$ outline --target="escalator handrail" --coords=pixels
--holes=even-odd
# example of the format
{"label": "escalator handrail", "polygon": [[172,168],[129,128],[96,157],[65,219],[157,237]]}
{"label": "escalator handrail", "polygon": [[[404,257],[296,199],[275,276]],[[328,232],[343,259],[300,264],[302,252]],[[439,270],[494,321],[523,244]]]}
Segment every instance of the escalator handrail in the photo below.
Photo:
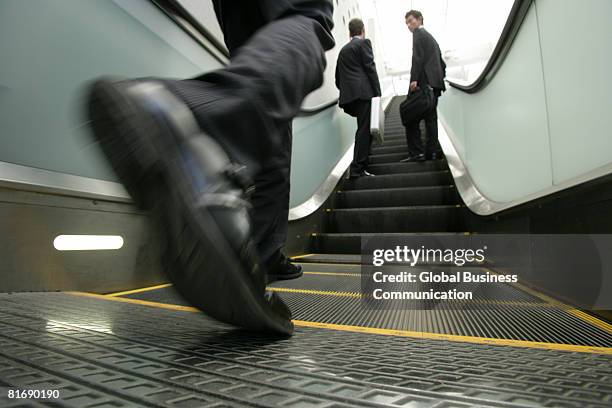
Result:
{"label": "escalator handrail", "polygon": [[208,46],[202,43],[201,39],[193,37],[193,29],[200,34],[227,60],[219,59],[216,55],[212,55],[223,65],[227,65],[230,55],[228,49],[207,29],[176,0],[149,0],[180,27],[196,40],[201,45],[208,50]]}
{"label": "escalator handrail", "polygon": [[[205,49],[210,52],[213,57],[225,67],[228,63],[230,54],[227,48],[187,10],[176,0],[149,0],[155,5]],[[338,97],[330,101],[314,107],[302,107],[298,115],[301,116],[312,116],[324,111],[334,106],[338,103]],[[205,39],[208,44],[203,41],[199,38],[194,33],[201,35]]]}
{"label": "escalator handrail", "polygon": [[450,86],[467,93],[476,93],[488,85],[493,78],[505,59],[534,0],[515,0],[499,39],[494,50],[483,71],[480,75],[473,83],[466,85],[447,80]]}
{"label": "escalator handrail", "polygon": [[324,111],[338,104],[338,100],[337,98],[333,100],[319,105],[314,107],[302,107],[298,115],[299,116],[303,117],[308,116],[312,116]]}

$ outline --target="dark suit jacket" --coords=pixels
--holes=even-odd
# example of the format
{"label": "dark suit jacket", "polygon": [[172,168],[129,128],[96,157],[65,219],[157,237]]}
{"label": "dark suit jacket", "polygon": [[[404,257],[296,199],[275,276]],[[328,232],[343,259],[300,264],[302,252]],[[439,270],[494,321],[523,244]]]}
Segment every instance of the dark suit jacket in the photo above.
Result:
{"label": "dark suit jacket", "polygon": [[417,81],[419,86],[428,85],[439,91],[445,91],[445,86],[444,79],[446,75],[446,65],[441,56],[439,45],[432,35],[424,28],[419,28],[413,34],[413,50],[411,74],[411,81]]}
{"label": "dark suit jacket", "polygon": [[339,105],[342,107],[357,100],[368,100],[375,96],[381,96],[381,90],[375,64],[371,42],[368,39],[354,38],[340,50],[336,68],[336,85],[340,92]]}

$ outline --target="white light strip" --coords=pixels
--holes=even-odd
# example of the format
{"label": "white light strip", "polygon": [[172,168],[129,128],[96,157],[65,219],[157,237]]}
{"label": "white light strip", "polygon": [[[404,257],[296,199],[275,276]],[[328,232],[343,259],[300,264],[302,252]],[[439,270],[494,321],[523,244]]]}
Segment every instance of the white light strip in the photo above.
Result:
{"label": "white light strip", "polygon": [[124,242],[122,236],[108,235],[59,235],[54,240],[53,244],[55,248],[60,251],[96,250],[116,250],[122,248]]}

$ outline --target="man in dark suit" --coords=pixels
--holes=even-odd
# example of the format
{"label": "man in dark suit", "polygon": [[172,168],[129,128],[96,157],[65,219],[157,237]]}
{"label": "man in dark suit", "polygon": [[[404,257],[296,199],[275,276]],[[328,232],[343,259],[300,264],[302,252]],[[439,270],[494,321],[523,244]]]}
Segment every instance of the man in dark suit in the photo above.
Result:
{"label": "man in dark suit", "polygon": [[423,16],[420,11],[412,10],[405,15],[406,24],[413,35],[413,51],[411,73],[410,92],[415,92],[417,88],[432,87],[434,96],[434,107],[424,115],[427,138],[425,149],[422,142],[418,120],[406,127],[406,134],[409,156],[401,162],[415,161],[436,160],[438,153],[438,129],[437,106],[440,95],[446,90],[444,81],[446,65],[442,58],[439,46],[436,40],[423,26]]}
{"label": "man in dark suit", "polygon": [[371,142],[370,124],[371,106],[371,98],[382,95],[370,40],[365,39],[365,32],[363,20],[353,18],[349,23],[350,42],[341,49],[336,66],[336,85],[340,92],[339,105],[348,114],[357,118],[357,129],[355,139],[354,157],[350,167],[350,177],[354,178],[373,175],[367,171]]}
{"label": "man in dark suit", "polygon": [[148,78],[120,81],[101,79],[92,84],[88,97],[88,118],[95,137],[111,165],[139,208],[149,211],[164,245],[162,256],[164,267],[175,287],[188,301],[219,320],[252,329],[288,334],[292,331],[291,312],[275,292],[266,292],[266,271],[284,279],[301,274],[280,252],[286,236],[291,142],[291,122],[299,111],[304,97],[322,85],[325,66],[325,51],[333,48],[333,0],[212,0],[231,57],[228,66],[189,80]]}

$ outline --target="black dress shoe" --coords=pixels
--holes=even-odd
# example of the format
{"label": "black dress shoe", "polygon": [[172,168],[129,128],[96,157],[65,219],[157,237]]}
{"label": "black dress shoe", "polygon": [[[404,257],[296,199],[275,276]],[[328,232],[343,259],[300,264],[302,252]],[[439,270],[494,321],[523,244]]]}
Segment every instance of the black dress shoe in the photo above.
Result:
{"label": "black dress shoe", "polygon": [[290,310],[274,292],[265,292],[266,274],[259,262],[251,235],[246,193],[252,186],[244,167],[232,163],[220,145],[199,128],[190,110],[161,83],[153,80],[117,82],[99,80],[92,85],[88,97],[88,114],[94,135],[110,163],[138,207],[150,211],[165,243],[162,253],[163,267],[177,291],[189,302],[210,316],[224,322],[249,329],[290,335],[293,330]]}
{"label": "black dress shoe", "polygon": [[420,154],[416,155],[410,156],[404,159],[400,160],[400,163],[417,162],[422,162],[426,160],[426,158],[424,154]]}
{"label": "black dress shoe", "polygon": [[366,176],[367,177],[374,177],[375,175],[367,171],[364,171],[360,173],[354,173],[349,176],[349,179],[355,179]]}
{"label": "black dress shoe", "polygon": [[267,271],[268,283],[280,280],[287,280],[299,278],[303,275],[303,270],[301,265],[297,265],[290,262],[288,258],[283,254],[281,254],[267,263]]}

